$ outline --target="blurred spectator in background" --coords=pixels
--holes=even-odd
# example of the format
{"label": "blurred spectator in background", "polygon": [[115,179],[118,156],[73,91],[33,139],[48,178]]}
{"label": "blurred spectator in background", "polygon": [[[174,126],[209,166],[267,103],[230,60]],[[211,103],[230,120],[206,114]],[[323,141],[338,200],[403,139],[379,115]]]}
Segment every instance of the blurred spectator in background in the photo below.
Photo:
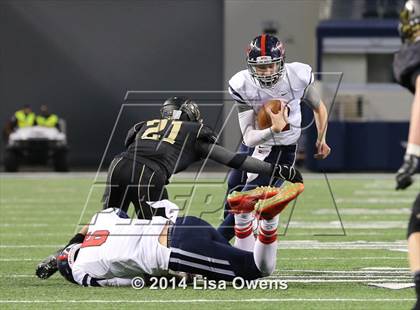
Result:
{"label": "blurred spectator in background", "polygon": [[20,128],[34,126],[35,124],[35,113],[34,113],[29,105],[25,105],[23,108],[15,112],[15,113],[11,120],[12,129],[16,128],[16,127]]}
{"label": "blurred spectator in background", "polygon": [[41,105],[40,110],[40,114],[36,116],[36,124],[39,126],[48,127],[53,128],[51,127],[55,127],[60,130],[59,126],[59,119],[57,115],[55,114],[50,113],[47,105]]}
{"label": "blurred spectator in background", "polygon": [[23,108],[15,112],[11,119],[7,122],[3,129],[3,138],[6,143],[10,134],[15,128],[20,128],[34,126],[35,124],[35,113],[34,113],[29,105],[24,105]]}

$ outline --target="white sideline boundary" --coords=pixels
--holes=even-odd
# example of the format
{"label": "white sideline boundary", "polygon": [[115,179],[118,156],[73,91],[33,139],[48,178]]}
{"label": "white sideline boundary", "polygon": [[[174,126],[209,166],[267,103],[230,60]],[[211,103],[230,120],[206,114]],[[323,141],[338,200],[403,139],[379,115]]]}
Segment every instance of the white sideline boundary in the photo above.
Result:
{"label": "white sideline boundary", "polygon": [[[0,172],[0,179],[38,179],[42,178],[49,179],[60,179],[83,178],[92,178],[94,181],[97,171],[92,171],[90,172],[70,172],[66,173],[48,172],[24,172],[12,173]],[[355,180],[359,179],[368,180],[374,179],[375,180],[390,180],[394,181],[395,173],[327,173],[328,179],[340,179]],[[201,172],[199,182],[207,179],[216,179],[225,178],[229,170],[224,171],[216,171]],[[197,172],[182,172],[173,176],[172,182],[174,181],[186,179],[192,179],[197,176]],[[323,173],[304,172],[303,173],[305,179],[326,179]],[[106,179],[107,172],[101,172],[97,175],[97,179]],[[377,188],[373,184],[372,188]]]}
{"label": "white sideline boundary", "polygon": [[133,304],[140,303],[138,304],[151,303],[222,303],[245,302],[396,302],[407,301],[414,302],[415,298],[374,298],[372,299],[364,298],[296,298],[263,298],[259,299],[191,299],[159,300],[0,300],[0,303],[6,304],[7,303],[129,303]]}
{"label": "white sideline boundary", "polygon": [[[356,257],[304,257],[288,258],[284,258],[278,257],[277,259],[281,261],[306,261],[321,260],[319,261],[326,260],[333,260],[337,261],[348,260],[402,260],[406,261],[407,257],[406,256],[396,257],[388,257],[384,256],[380,257],[360,257],[354,256]],[[44,259],[46,257],[40,258],[18,258],[15,257],[11,258],[0,258],[0,262],[19,262],[26,261],[30,262],[35,261],[40,261]]]}
{"label": "white sideline boundary", "polygon": [[[296,240],[292,241],[278,241],[279,250],[282,249],[321,250],[324,249],[329,250],[334,249],[338,249],[342,250],[346,249],[351,250],[367,249],[376,250],[386,250],[405,249],[407,246],[407,242],[404,240],[399,240],[392,242],[362,241],[364,240],[355,241],[335,242],[321,242],[317,240]],[[34,244],[27,245],[17,244],[1,244],[0,248],[57,248],[64,245],[58,244],[47,244],[49,245],[41,244],[38,245]]]}

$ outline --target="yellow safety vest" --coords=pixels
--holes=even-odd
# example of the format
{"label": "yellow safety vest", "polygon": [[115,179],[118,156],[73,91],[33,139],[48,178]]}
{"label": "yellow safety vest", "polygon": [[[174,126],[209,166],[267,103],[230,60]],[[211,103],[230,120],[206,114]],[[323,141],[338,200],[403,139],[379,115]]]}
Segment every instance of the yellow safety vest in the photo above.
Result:
{"label": "yellow safety vest", "polygon": [[58,116],[54,114],[52,114],[47,117],[46,117],[39,115],[36,118],[37,125],[47,127],[55,127],[58,123]]}
{"label": "yellow safety vest", "polygon": [[15,113],[15,119],[16,117],[18,127],[20,128],[33,126],[35,121],[35,114],[32,112],[28,114],[25,114],[23,110],[20,110]]}

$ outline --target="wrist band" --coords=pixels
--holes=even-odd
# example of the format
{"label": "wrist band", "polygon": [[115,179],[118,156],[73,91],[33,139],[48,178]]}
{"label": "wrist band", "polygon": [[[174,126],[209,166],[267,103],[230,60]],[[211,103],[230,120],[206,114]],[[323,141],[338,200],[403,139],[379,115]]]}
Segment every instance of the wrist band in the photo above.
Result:
{"label": "wrist band", "polygon": [[413,155],[420,157],[420,145],[415,144],[411,143],[408,143],[406,151],[406,154]]}

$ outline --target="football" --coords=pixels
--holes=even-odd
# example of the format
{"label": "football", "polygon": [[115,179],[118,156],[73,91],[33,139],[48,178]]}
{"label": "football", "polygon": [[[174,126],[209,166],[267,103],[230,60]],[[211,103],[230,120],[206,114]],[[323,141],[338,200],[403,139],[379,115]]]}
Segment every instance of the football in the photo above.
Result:
{"label": "football", "polygon": [[272,124],[271,119],[268,113],[266,112],[264,107],[267,106],[270,108],[273,113],[278,113],[280,109],[281,105],[281,100],[268,100],[259,110],[257,116],[257,124],[259,129],[264,129],[269,128]]}

